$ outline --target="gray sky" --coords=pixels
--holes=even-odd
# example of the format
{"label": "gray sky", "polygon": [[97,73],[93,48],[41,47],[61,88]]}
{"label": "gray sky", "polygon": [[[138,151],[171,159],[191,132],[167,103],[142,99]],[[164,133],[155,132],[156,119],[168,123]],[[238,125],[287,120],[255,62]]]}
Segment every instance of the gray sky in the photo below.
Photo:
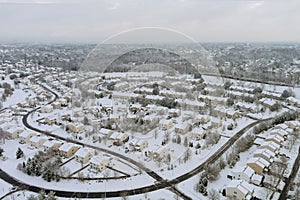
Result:
{"label": "gray sky", "polygon": [[35,41],[40,42],[99,42],[108,37],[119,32],[141,27],[162,27],[179,31],[188,35],[201,42],[218,41],[300,41],[300,11],[300,0],[72,0],[0,0],[0,41],[11,42]]}

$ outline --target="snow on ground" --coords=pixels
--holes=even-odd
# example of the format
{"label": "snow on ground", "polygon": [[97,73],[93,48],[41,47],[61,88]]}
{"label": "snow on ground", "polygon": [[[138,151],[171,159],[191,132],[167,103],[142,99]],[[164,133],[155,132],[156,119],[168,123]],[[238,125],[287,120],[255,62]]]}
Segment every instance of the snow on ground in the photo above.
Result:
{"label": "snow on ground", "polygon": [[9,192],[10,192],[10,191],[12,187],[12,185],[10,185],[10,184],[6,182],[1,179],[0,180],[0,198],[2,197]]}
{"label": "snow on ground", "polygon": [[[175,194],[166,189],[163,189],[159,190],[143,194],[136,195],[127,197],[128,200],[147,200],[153,199],[158,200],[162,200],[166,199],[167,200],[176,199],[176,198]],[[20,192],[15,192],[15,193],[3,199],[4,200],[12,200],[10,199],[19,200],[23,200],[30,196],[31,195],[37,196],[38,194],[32,192],[26,191],[18,191]],[[75,198],[67,198],[57,197],[57,200],[71,200]],[[114,198],[108,198],[106,199],[113,200],[119,200],[123,198],[119,197],[116,197]],[[91,200],[97,200],[94,198],[88,198]]]}
{"label": "snow on ground", "polygon": [[[79,181],[75,180],[63,180],[59,182],[47,182],[40,177],[29,176],[20,171],[16,169],[18,164],[23,162],[25,159],[16,159],[15,156],[16,151],[19,144],[18,144],[17,140],[8,140],[3,146],[5,151],[4,155],[9,158],[5,161],[0,160],[1,169],[17,179],[23,181],[32,185],[39,186],[43,185],[45,187],[51,189],[63,190],[68,191],[83,191],[81,192],[88,191],[103,191],[103,188],[107,188],[107,191],[111,191],[123,189],[129,189],[143,186],[152,184],[155,181],[147,175],[144,174],[126,179],[122,180],[113,180],[101,182],[93,181],[83,183]],[[27,148],[25,143],[21,147],[27,157],[33,156],[37,151],[36,149]],[[78,167],[79,169],[81,165],[77,163],[78,164],[72,163]]]}

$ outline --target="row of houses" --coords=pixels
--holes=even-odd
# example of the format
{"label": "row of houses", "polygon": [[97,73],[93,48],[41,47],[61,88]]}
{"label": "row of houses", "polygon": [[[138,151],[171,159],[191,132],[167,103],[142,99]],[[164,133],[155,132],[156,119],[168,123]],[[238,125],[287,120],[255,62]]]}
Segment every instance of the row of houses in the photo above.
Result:
{"label": "row of houses", "polygon": [[[276,157],[280,152],[279,151],[283,143],[290,134],[296,129],[300,127],[299,121],[289,121],[282,124],[276,125],[273,130],[268,131],[268,135],[260,145],[258,149],[253,153],[253,157],[248,160],[246,166],[242,169],[233,170],[226,176],[232,180],[223,191],[224,195],[231,198],[242,199],[252,199],[254,191],[252,184],[259,186],[263,183],[266,176],[264,173],[268,171],[270,166],[274,161]],[[281,191],[283,183],[282,185],[279,179],[279,184],[276,186],[277,190]]]}

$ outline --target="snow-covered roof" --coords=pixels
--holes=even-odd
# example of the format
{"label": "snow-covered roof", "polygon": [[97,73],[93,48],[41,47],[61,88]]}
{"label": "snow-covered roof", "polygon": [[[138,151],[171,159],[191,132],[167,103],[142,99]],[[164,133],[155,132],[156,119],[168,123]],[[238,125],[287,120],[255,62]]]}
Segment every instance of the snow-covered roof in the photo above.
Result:
{"label": "snow-covered roof", "polygon": [[45,147],[51,148],[52,147],[57,144],[59,144],[63,143],[56,140],[48,140],[42,145]]}
{"label": "snow-covered roof", "polygon": [[32,134],[36,135],[37,134],[30,131],[22,131],[24,132],[20,133],[19,137],[26,138]]}
{"label": "snow-covered roof", "polygon": [[75,156],[82,157],[83,158],[90,154],[91,154],[92,150],[87,148],[83,148],[79,149],[76,153]]}
{"label": "snow-covered roof", "polygon": [[109,129],[103,128],[101,128],[100,131],[100,133],[104,135],[108,135],[114,131]]}
{"label": "snow-covered roof", "polygon": [[65,143],[58,149],[61,151],[67,152],[74,146],[76,145],[72,143]]}

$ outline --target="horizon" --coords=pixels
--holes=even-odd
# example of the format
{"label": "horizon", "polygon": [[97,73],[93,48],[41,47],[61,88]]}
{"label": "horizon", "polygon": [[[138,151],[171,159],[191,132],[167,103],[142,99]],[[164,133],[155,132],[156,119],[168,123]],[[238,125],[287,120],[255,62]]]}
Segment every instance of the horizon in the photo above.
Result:
{"label": "horizon", "polygon": [[[164,28],[181,32],[200,42],[277,42],[289,42],[300,41],[300,28],[297,21],[300,17],[298,10],[300,2],[296,0],[291,0],[288,4],[279,0],[270,1],[260,0],[229,0],[223,1],[215,0],[211,1],[207,0],[197,1],[191,0],[159,1],[115,0],[111,1],[103,0],[98,1],[94,0],[88,0],[84,1],[78,0],[73,1],[69,0],[0,0],[0,25],[2,28],[0,35],[0,42],[17,43],[23,42],[62,43],[99,43],[113,35],[118,34],[127,30],[138,29],[144,27],[153,27]],[[142,40],[140,37],[136,40]]]}

